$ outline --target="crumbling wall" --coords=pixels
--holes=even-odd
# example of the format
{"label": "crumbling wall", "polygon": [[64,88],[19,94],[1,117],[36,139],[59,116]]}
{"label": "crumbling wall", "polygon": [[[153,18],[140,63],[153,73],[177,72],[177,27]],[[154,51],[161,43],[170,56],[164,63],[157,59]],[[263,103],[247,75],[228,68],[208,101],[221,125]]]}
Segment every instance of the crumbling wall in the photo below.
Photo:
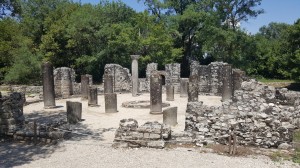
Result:
{"label": "crumbling wall", "polygon": [[19,128],[23,126],[25,119],[23,115],[23,105],[25,102],[25,94],[21,93],[14,92],[8,96],[3,96],[3,98],[0,94],[0,134],[11,135]]}
{"label": "crumbling wall", "polygon": [[218,62],[212,62],[211,64],[207,65],[199,65],[196,63],[192,64],[194,65],[190,67],[192,75],[193,74],[198,74],[199,76],[199,92],[203,94],[216,95],[220,95],[222,94],[223,80],[223,66],[227,64],[228,63]]}
{"label": "crumbling wall", "polygon": [[133,119],[124,119],[120,121],[120,123],[119,127],[116,131],[115,135],[114,144],[113,146],[118,147],[145,147],[160,148],[164,148],[165,144],[165,140],[168,140],[171,136],[171,130],[170,126],[156,122],[147,122],[139,127],[137,121]]}
{"label": "crumbling wall", "polygon": [[292,141],[292,136],[294,129],[299,128],[300,118],[299,106],[296,107],[292,106],[284,106],[279,104],[269,103],[269,101],[273,101],[276,99],[275,94],[275,88],[270,86],[265,85],[253,80],[242,83],[241,90],[236,90],[233,99],[229,101],[223,102],[223,105],[219,107],[211,107],[203,105],[202,102],[192,102],[188,103],[186,114],[186,123],[185,130],[194,133],[194,137],[198,143],[207,143],[216,142],[226,144],[230,132],[232,131],[237,135],[238,143],[241,145],[257,146],[267,148],[280,146],[282,144],[289,145]]}
{"label": "crumbling wall", "polygon": [[[131,91],[131,74],[129,73],[129,69],[123,67],[117,64],[106,64],[105,67],[104,73],[108,75],[114,76],[113,77],[114,91],[117,92],[127,92]],[[103,80],[105,80],[104,78]],[[105,75],[104,76],[105,78]]]}
{"label": "crumbling wall", "polygon": [[173,63],[171,64],[166,64],[165,67],[165,85],[170,85],[174,86],[175,93],[178,92],[179,92],[180,88],[180,83],[181,64],[177,63]]}
{"label": "crumbling wall", "polygon": [[54,71],[54,79],[55,93],[56,97],[61,97],[66,98],[74,94],[73,91],[75,80],[75,73],[74,69],[66,67],[59,67],[61,68],[56,68]]}

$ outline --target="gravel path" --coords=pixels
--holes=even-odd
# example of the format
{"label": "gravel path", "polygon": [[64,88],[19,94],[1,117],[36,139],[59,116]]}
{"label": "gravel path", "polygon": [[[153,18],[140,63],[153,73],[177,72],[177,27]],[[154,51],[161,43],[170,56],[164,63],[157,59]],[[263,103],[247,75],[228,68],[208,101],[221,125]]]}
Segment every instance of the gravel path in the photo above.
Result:
{"label": "gravel path", "polygon": [[[296,168],[297,166],[290,162],[272,162],[269,158],[262,156],[256,157],[231,157],[219,155],[211,153],[201,153],[196,149],[192,149],[180,148],[167,150],[167,149],[160,150],[156,149],[141,148],[137,149],[115,149],[95,141],[92,141],[66,141],[54,147],[38,147],[38,148],[30,146],[27,148],[15,146],[10,148],[12,152],[7,155],[8,160],[12,157],[19,156],[15,160],[14,164],[10,164],[2,161],[0,167],[11,167],[34,168],[42,167],[45,168],[84,168],[82,167],[97,168],[120,168],[118,167],[129,168],[135,167],[142,168],[181,168],[185,167],[190,168],[268,168]],[[11,149],[16,149],[15,151]]]}

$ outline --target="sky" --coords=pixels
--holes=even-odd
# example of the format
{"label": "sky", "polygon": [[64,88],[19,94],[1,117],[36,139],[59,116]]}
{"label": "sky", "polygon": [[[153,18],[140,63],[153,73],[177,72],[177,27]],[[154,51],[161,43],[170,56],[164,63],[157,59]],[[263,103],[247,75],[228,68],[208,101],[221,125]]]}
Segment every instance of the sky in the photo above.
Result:
{"label": "sky", "polygon": [[[255,18],[250,18],[247,22],[243,22],[241,23],[241,27],[247,31],[252,34],[254,34],[258,32],[260,27],[267,25],[271,22],[279,22],[283,23],[292,24],[299,18],[300,18],[300,0],[262,0],[262,4],[257,8],[262,9],[266,12],[262,14]],[[137,2],[137,0],[122,0],[123,2],[134,9],[139,12],[144,10],[145,8],[143,2]],[[82,3],[89,3],[96,4],[100,2],[100,0],[81,0]]]}

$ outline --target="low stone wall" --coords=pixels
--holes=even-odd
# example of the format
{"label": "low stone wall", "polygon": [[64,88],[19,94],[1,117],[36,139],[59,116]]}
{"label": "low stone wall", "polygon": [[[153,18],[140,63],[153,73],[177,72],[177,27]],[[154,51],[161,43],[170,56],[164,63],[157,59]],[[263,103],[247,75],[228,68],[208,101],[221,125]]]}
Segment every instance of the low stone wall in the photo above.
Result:
{"label": "low stone wall", "polygon": [[1,85],[0,88],[0,90],[4,91],[13,92],[20,92],[26,94],[42,94],[43,90],[43,87],[41,86],[34,86],[18,85]]}
{"label": "low stone wall", "polygon": [[18,129],[22,127],[24,124],[25,119],[23,115],[23,105],[25,101],[25,97],[24,94],[23,94],[15,92],[7,96],[3,96],[3,98],[0,94],[0,134],[11,135]]}
{"label": "low stone wall", "polygon": [[58,130],[59,127],[67,124],[65,120],[61,120],[54,122],[43,124],[36,124],[36,128],[35,130],[33,122],[29,122],[25,120],[23,113],[23,106],[25,102],[25,97],[23,93],[14,92],[7,96],[0,96],[0,137],[5,136],[12,137],[17,140],[34,140],[34,138],[36,142],[51,142],[55,140],[64,138],[68,131],[64,131]]}
{"label": "low stone wall", "polygon": [[156,122],[147,122],[139,127],[137,121],[133,119],[124,119],[120,121],[120,123],[119,128],[116,130],[114,142],[114,147],[143,147],[160,148],[164,148],[166,140],[170,139],[171,135],[171,130],[170,126]]}
{"label": "low stone wall", "polygon": [[185,130],[194,134],[194,138],[196,142],[206,144],[215,142],[223,144],[227,144],[229,134],[233,131],[237,136],[238,143],[241,145],[250,146],[257,146],[266,148],[277,147],[284,145],[289,147],[293,139],[293,133],[294,129],[299,128],[300,118],[300,113],[298,109],[299,107],[281,105],[278,103],[269,103],[269,101],[274,101],[276,100],[274,87],[267,86],[253,80],[247,82],[243,82],[240,90],[235,91],[233,100],[223,102],[223,105],[219,107],[212,107],[204,105],[202,102],[191,102],[187,105]]}

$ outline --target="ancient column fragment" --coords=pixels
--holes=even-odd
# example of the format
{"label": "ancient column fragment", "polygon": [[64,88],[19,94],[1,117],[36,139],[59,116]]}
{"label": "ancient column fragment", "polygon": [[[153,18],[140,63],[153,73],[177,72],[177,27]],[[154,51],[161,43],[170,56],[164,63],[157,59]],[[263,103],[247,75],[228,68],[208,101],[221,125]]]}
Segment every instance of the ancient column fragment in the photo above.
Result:
{"label": "ancient column fragment", "polygon": [[177,109],[179,108],[175,107],[171,107],[169,108],[168,108],[164,110],[163,111],[163,123],[171,126],[176,126],[177,124]]}
{"label": "ancient column fragment", "polygon": [[233,81],[232,70],[232,66],[228,64],[226,64],[225,66],[224,64],[223,71],[223,79],[222,96],[222,101],[230,100],[232,98],[233,94]]}
{"label": "ancient column fragment", "polygon": [[188,89],[188,80],[186,79],[181,79],[180,82],[180,97],[187,97],[188,95],[188,91],[187,93]]}
{"label": "ancient column fragment", "polygon": [[44,108],[54,108],[56,106],[55,101],[54,81],[53,71],[53,67],[51,63],[49,62],[45,62],[42,66],[43,84],[43,92],[44,104]]}
{"label": "ancient column fragment", "polygon": [[138,83],[139,85],[138,78],[138,60],[140,56],[141,55],[131,55],[132,63],[131,67],[132,79],[132,96],[138,96],[139,88]]}
{"label": "ancient column fragment", "polygon": [[162,78],[160,74],[154,72],[150,77],[150,113],[153,114],[162,114]]}
{"label": "ancient column fragment", "polygon": [[188,102],[196,102],[198,101],[199,89],[198,79],[198,75],[192,75],[191,77],[190,75],[188,86]]}
{"label": "ancient column fragment", "polygon": [[93,86],[91,86],[89,87],[88,102],[88,106],[98,106],[98,99],[97,95],[98,96],[97,92],[97,88]]}
{"label": "ancient column fragment", "polygon": [[104,94],[109,93],[113,93],[113,76],[108,74],[105,74],[104,77]]}
{"label": "ancient column fragment", "polygon": [[166,85],[166,101],[174,101],[174,86],[170,85]]}
{"label": "ancient column fragment", "polygon": [[84,100],[88,99],[88,95],[89,81],[89,76],[85,75],[81,75],[81,98]]}
{"label": "ancient column fragment", "polygon": [[105,99],[105,112],[108,113],[114,113],[118,112],[117,109],[117,94],[115,93],[108,93],[104,95]]}
{"label": "ancient column fragment", "polygon": [[82,117],[82,103],[78,102],[74,102],[68,101],[66,102],[67,110],[67,119],[68,123],[73,124],[75,124],[81,121]]}

